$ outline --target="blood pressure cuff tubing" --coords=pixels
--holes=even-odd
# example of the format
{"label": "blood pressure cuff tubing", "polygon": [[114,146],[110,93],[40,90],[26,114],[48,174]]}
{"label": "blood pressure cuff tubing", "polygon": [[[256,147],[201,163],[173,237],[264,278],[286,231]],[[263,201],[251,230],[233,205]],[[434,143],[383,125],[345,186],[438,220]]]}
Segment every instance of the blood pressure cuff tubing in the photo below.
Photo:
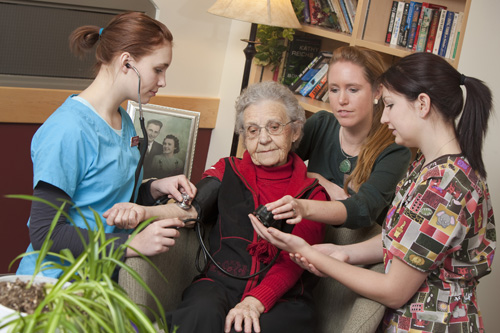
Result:
{"label": "blood pressure cuff tubing", "polygon": [[218,214],[218,207],[217,203],[218,199],[218,194],[221,184],[220,180],[214,177],[206,177],[196,184],[197,190],[196,197],[192,200],[192,205],[196,210],[198,214],[198,218],[202,221],[203,224],[214,224],[217,218]]}

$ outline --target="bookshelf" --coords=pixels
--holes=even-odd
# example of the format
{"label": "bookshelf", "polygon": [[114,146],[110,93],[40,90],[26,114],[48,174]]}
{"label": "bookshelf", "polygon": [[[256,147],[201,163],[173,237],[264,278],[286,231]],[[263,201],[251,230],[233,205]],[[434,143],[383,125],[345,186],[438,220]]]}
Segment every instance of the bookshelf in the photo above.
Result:
{"label": "bookshelf", "polygon": [[[394,63],[397,59],[409,55],[412,51],[404,47],[392,45],[385,43],[385,38],[393,0],[358,0],[356,15],[353,26],[352,34],[338,32],[315,25],[303,24],[301,29],[297,29],[296,35],[310,35],[318,37],[322,39],[322,50],[327,51],[331,51],[336,48],[343,45],[359,46],[368,48],[379,52],[387,65]],[[463,39],[466,29],[467,21],[471,3],[472,0],[432,0],[427,2],[446,6],[451,11],[464,13],[461,30],[461,34],[458,43],[456,56],[454,60],[447,59],[451,65],[457,68],[459,62]],[[299,102],[305,110],[311,113],[329,109],[329,104],[298,95]],[[261,68],[257,66],[253,66],[250,82],[258,82],[261,78]],[[268,70],[264,69],[262,80],[272,80],[273,74]],[[410,0],[405,0],[405,2],[410,2]]]}

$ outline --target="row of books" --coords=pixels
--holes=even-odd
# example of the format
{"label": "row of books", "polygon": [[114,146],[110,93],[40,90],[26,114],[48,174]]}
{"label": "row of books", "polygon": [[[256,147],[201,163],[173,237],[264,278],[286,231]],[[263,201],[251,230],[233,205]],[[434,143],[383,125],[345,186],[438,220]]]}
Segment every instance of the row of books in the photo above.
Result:
{"label": "row of books", "polygon": [[446,58],[454,59],[456,55],[456,49],[461,32],[463,16],[463,12],[455,12],[447,10],[446,6],[434,4],[426,2],[415,2],[393,1],[391,9],[391,13],[388,24],[385,42],[394,45],[402,46],[417,52],[427,52],[436,54]]}
{"label": "row of books", "polygon": [[314,58],[302,71],[289,86],[292,91],[297,94],[326,102],[328,101],[328,88],[327,81],[328,65],[329,61],[332,56],[332,52],[323,51],[318,53]]}
{"label": "row of books", "polygon": [[313,25],[319,25],[338,31],[348,33],[352,33],[357,6],[357,0],[301,0],[305,3],[304,10],[304,22]]}

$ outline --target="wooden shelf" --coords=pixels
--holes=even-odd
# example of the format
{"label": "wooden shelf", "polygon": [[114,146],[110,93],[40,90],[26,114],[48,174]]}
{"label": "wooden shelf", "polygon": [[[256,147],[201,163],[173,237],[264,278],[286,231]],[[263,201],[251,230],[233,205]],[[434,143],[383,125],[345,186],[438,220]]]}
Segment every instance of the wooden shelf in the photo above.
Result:
{"label": "wooden shelf", "polygon": [[[368,48],[379,52],[387,65],[390,65],[400,58],[410,55],[413,51],[404,47],[386,44],[385,39],[389,17],[393,0],[358,0],[358,4],[355,17],[352,34],[343,33],[319,26],[307,24],[302,24],[302,28],[297,29],[298,34],[303,34],[316,36],[322,38],[322,49],[325,51],[330,51],[342,45],[358,46]],[[432,3],[446,6],[451,11],[464,13],[460,38],[457,47],[457,53],[455,59],[446,59],[450,64],[456,68],[458,67],[461,50],[472,0],[434,0]],[[323,110],[329,110],[329,104],[298,95],[297,97],[300,103],[306,111],[314,113]],[[257,67],[260,69],[254,69],[249,82],[258,82],[260,77],[261,67]],[[261,80],[271,80],[273,75],[265,72]]]}

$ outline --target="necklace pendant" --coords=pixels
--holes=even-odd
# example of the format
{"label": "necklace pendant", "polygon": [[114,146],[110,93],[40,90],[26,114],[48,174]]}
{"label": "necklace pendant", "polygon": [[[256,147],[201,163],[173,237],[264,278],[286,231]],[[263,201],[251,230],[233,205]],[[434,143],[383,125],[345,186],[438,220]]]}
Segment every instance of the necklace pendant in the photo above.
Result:
{"label": "necklace pendant", "polygon": [[351,170],[351,163],[346,157],[339,165],[339,170],[343,173],[349,173]]}

